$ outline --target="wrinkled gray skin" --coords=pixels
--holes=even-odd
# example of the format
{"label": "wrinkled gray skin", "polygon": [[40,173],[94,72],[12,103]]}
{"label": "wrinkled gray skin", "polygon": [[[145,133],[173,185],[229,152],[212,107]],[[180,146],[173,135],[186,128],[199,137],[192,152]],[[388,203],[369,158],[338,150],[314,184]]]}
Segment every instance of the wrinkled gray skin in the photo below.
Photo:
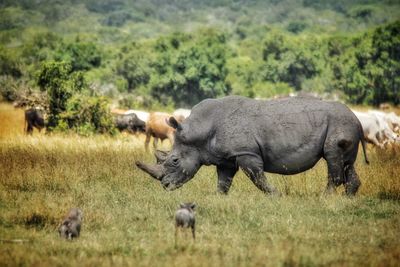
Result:
{"label": "wrinkled gray skin", "polygon": [[181,124],[171,117],[169,121],[170,125],[177,129],[174,144],[171,152],[166,156],[155,155],[160,164],[152,165],[136,161],[137,166],[161,182],[164,188],[168,190],[177,189],[192,178],[202,165],[216,165],[218,177],[218,191],[226,194],[229,190],[234,176],[240,166],[257,188],[266,193],[277,193],[275,188],[267,182],[264,172],[268,172],[288,175],[303,172],[311,168],[322,158],[326,160],[328,167],[328,181],[326,189],[327,194],[333,192],[337,186],[343,184],[348,195],[354,195],[361,184],[354,167],[360,141],[362,142],[366,163],[365,144],[360,123],[354,114],[343,104],[336,102],[329,102],[311,98],[297,97],[263,101],[234,96],[230,96],[225,98],[204,100],[194,107],[190,116]]}
{"label": "wrinkled gray skin", "polygon": [[115,120],[115,124],[117,129],[122,132],[122,131],[126,130],[131,133],[144,132],[145,132],[145,122],[139,119],[136,114],[132,113],[130,114],[117,116]]}
{"label": "wrinkled gray skin", "polygon": [[191,228],[192,234],[193,239],[195,239],[195,211],[196,204],[194,203],[181,203],[178,209],[175,214],[175,238],[177,237],[177,233],[179,228]]}
{"label": "wrinkled gray skin", "polygon": [[60,226],[59,226],[58,230],[60,237],[70,240],[79,237],[80,233],[83,216],[83,211],[78,208],[72,208],[67,215]]}

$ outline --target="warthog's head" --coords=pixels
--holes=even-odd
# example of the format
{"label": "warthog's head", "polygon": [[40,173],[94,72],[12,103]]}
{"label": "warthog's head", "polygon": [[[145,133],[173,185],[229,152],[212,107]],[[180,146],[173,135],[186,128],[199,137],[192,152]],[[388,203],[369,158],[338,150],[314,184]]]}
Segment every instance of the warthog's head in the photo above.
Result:
{"label": "warthog's head", "polygon": [[157,160],[157,164],[147,164],[139,161],[135,163],[139,168],[151,175],[155,179],[159,180],[165,189],[170,191],[180,187],[192,178],[201,166],[200,152],[195,146],[186,144],[184,141],[179,138],[179,133],[182,129],[180,124],[175,118],[171,117],[168,122],[170,126],[177,130],[176,135],[175,142],[171,151],[170,152],[160,151],[155,151],[155,156]]}

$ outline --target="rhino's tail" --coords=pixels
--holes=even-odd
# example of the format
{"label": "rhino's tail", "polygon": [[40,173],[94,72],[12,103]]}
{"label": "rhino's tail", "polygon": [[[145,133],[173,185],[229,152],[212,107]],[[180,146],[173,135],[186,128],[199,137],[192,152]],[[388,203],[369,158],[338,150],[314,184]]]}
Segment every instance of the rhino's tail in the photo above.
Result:
{"label": "rhino's tail", "polygon": [[363,126],[359,125],[360,131],[360,139],[362,146],[363,151],[366,164],[369,164],[370,163],[367,157],[366,149],[366,145],[365,138],[363,132],[362,127]]}

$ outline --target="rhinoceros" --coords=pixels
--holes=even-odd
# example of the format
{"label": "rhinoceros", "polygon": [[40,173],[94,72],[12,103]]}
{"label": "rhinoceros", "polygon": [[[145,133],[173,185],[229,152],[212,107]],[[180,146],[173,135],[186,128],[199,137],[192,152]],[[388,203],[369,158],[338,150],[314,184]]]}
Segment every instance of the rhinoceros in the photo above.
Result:
{"label": "rhinoceros", "polygon": [[365,162],[369,164],[365,150],[365,143],[360,122],[347,106],[338,102],[325,101],[307,97],[296,97],[271,100],[257,100],[236,96],[230,96],[218,99],[205,99],[194,107],[190,116],[181,124],[172,117],[167,122],[176,129],[175,140],[170,153],[155,153],[158,164],[148,164],[137,161],[136,165],[161,183],[166,190],[174,190],[191,180],[202,165],[213,165],[217,166],[218,184],[218,192],[228,193],[235,175],[240,167],[259,190],[271,194],[279,194],[275,188],[267,182],[264,172],[288,175],[303,172],[313,167],[321,157],[326,160],[328,168],[328,180],[326,193],[333,193],[338,185],[344,184],[346,195],[354,195],[361,184],[354,167],[360,141],[363,147]]}

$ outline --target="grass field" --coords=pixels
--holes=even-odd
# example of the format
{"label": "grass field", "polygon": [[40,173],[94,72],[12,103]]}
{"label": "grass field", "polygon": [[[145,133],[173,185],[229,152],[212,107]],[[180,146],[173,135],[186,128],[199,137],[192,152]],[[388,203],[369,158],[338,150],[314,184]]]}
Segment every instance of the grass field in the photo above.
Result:
{"label": "grass field", "polygon": [[[23,111],[13,109],[10,105],[0,104],[0,240],[0,266],[126,266],[362,266],[400,266],[400,148],[391,148],[383,151],[369,147],[368,154],[371,164],[366,165],[360,152],[356,167],[363,183],[356,197],[348,198],[341,195],[342,189],[335,195],[327,197],[322,195],[326,182],[326,166],[323,160],[312,169],[302,174],[292,176],[268,175],[271,182],[283,193],[283,197],[269,197],[262,194],[242,172],[236,175],[229,195],[225,196],[216,193],[216,172],[214,167],[203,167],[194,179],[178,190],[171,192],[164,191],[159,183],[132,166],[135,160],[154,161],[153,157],[143,151],[143,138],[121,135],[113,138],[100,136],[86,138],[69,135],[46,135],[35,132],[32,137],[23,135]],[[174,244],[173,215],[178,204],[187,201],[195,201],[197,205],[197,240],[193,242],[183,236]],[[84,212],[83,228],[79,239],[69,242],[58,238],[57,228],[63,216],[72,207],[80,207]],[[14,239],[25,239],[23,243],[8,243]]]}

